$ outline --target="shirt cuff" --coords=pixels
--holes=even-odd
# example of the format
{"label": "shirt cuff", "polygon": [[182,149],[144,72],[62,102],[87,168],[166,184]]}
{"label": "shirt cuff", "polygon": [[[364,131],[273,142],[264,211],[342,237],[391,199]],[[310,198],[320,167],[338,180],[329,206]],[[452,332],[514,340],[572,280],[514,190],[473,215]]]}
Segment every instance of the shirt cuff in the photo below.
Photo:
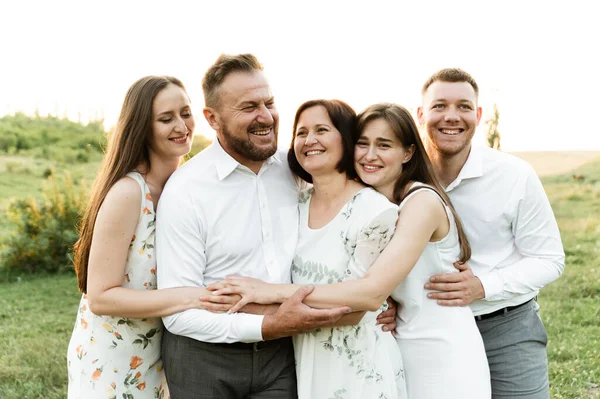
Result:
{"label": "shirt cuff", "polygon": [[264,317],[263,315],[258,315],[241,313],[237,313],[237,317],[240,319],[237,327],[239,336],[241,342],[257,342],[263,340],[262,333],[262,325]]}
{"label": "shirt cuff", "polygon": [[480,280],[483,286],[485,294],[484,300],[489,301],[494,301],[498,300],[503,299],[502,293],[504,286],[501,276],[497,273],[488,273],[477,276]]}

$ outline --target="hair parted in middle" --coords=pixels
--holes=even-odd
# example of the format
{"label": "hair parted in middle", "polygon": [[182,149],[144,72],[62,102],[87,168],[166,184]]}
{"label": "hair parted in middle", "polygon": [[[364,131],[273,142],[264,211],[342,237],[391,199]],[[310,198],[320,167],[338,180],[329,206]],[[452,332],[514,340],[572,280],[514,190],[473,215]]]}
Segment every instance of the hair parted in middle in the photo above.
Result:
{"label": "hair parted in middle", "polygon": [[294,174],[307,182],[312,183],[312,176],[300,166],[294,151],[294,143],[296,136],[296,131],[300,116],[306,110],[313,107],[320,106],[324,107],[335,128],[340,132],[343,148],[342,157],[336,167],[340,173],[345,173],[349,179],[353,179],[357,177],[356,171],[354,165],[354,138],[356,134],[356,112],[346,103],[340,100],[331,100],[320,99],[316,100],[312,100],[302,103],[296,112],[293,124],[293,135],[287,157],[290,168]]}
{"label": "hair parted in middle", "polygon": [[218,109],[219,103],[218,89],[229,74],[239,72],[245,72],[249,73],[259,71],[263,71],[263,66],[253,54],[246,53],[235,55],[221,54],[215,62],[209,67],[202,80],[202,85],[205,101],[205,106],[211,108]]}
{"label": "hair parted in middle", "polygon": [[74,246],[74,263],[80,291],[87,293],[87,278],[88,262],[95,223],[100,208],[107,194],[114,184],[137,167],[143,167],[144,174],[151,170],[149,150],[150,146],[149,140],[153,132],[153,112],[154,100],[159,93],[170,85],[175,85],[187,93],[183,84],[179,79],[169,76],[146,76],[136,81],[127,91],[116,126],[109,138],[107,150],[90,194],[89,201],[84,214],[78,227],[79,237]]}
{"label": "hair parted in middle", "polygon": [[405,150],[414,145],[414,152],[410,160],[403,165],[402,173],[395,182],[394,191],[394,201],[398,204],[414,190],[407,190],[409,182],[414,181],[424,183],[432,187],[450,209],[456,222],[461,250],[460,261],[465,262],[471,257],[471,249],[461,222],[444,189],[436,176],[430,160],[426,152],[416,124],[409,111],[400,105],[389,103],[380,103],[368,107],[357,116],[357,128],[354,143],[358,141],[361,133],[369,122],[380,119],[386,121]]}

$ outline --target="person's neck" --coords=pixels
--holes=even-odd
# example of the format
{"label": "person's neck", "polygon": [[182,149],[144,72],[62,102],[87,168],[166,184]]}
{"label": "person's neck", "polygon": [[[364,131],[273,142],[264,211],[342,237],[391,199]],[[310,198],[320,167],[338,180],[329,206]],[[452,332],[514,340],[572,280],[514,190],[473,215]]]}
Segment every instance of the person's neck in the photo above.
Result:
{"label": "person's neck", "polygon": [[350,180],[345,173],[335,172],[317,176],[313,176],[313,183],[314,191],[312,196],[317,201],[326,207],[339,205],[340,199],[344,199],[348,194],[348,190],[355,185],[359,185],[359,183]]}
{"label": "person's neck", "polygon": [[[391,202],[395,204],[399,204],[395,196],[396,181],[391,182],[385,186],[380,186],[374,187],[378,192],[382,194]],[[400,198],[403,198],[408,190],[409,190],[415,181],[410,180],[404,184],[401,189],[400,194]]]}
{"label": "person's neck", "polygon": [[241,157],[236,153],[231,153],[227,153],[234,158],[237,162],[251,170],[254,174],[258,175],[259,172],[263,165],[265,161],[252,161],[245,158]]}
{"label": "person's neck", "polygon": [[453,155],[446,155],[436,150],[429,141],[425,144],[426,151],[431,161],[435,174],[444,188],[448,187],[458,176],[466,162],[470,153],[472,145],[472,143],[462,151]]}
{"label": "person's neck", "polygon": [[395,182],[393,182],[385,186],[373,187],[374,188],[380,193],[384,195],[390,202],[395,203],[396,203],[394,196]]}
{"label": "person's neck", "polygon": [[264,162],[265,161],[253,161],[246,158],[242,156],[236,152],[228,148],[228,147],[224,142],[222,138],[217,137],[219,144],[224,151],[240,164],[250,169],[253,173],[258,174]]}
{"label": "person's neck", "polygon": [[146,165],[141,165],[136,169],[143,174],[147,184],[162,190],[168,179],[178,167],[181,161],[181,157],[175,157],[167,159],[161,158],[156,155],[151,153],[150,156],[150,168]]}

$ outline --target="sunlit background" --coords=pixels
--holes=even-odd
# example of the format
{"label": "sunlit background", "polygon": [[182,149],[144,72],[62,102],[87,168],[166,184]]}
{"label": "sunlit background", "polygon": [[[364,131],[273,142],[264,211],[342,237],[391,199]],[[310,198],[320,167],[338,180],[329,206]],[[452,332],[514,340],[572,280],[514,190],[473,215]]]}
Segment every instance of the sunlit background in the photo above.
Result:
{"label": "sunlit background", "polygon": [[[214,134],[201,115],[203,100],[200,81],[205,70],[221,53],[253,52],[265,66],[281,114],[279,147],[289,146],[292,119],[297,106],[305,100],[324,97],[344,99],[358,111],[370,104],[385,101],[396,102],[414,110],[419,105],[421,84],[430,74],[443,67],[461,67],[473,75],[480,85],[480,104],[484,109],[484,120],[489,117],[494,103],[498,105],[503,149],[509,151],[600,150],[600,127],[598,120],[600,26],[594,2],[582,1],[314,1],[83,1],[0,1],[0,114],[17,112],[51,114],[84,121],[102,116],[108,129],[115,123],[126,89],[139,77],[150,74],[170,74],[183,80],[191,97],[198,120],[197,133],[213,138]],[[484,140],[486,125],[481,123],[476,140]]]}

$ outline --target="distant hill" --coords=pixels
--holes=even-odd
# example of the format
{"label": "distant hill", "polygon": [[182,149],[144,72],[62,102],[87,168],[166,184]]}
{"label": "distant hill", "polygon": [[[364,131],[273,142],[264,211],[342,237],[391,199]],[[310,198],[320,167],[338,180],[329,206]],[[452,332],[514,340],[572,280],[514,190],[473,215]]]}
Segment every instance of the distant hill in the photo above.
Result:
{"label": "distant hill", "polygon": [[542,152],[512,152],[512,154],[529,162],[535,169],[539,176],[543,176],[567,173],[574,170],[587,163],[600,158],[600,151],[546,151]]}

